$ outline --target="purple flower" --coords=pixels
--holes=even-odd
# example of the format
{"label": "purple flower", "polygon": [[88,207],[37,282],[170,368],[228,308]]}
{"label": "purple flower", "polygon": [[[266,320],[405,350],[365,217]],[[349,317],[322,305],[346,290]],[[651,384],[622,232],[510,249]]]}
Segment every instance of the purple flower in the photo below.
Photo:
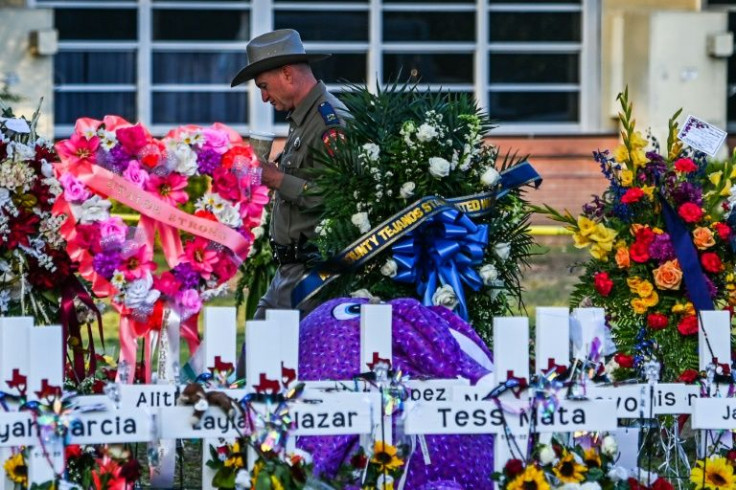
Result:
{"label": "purple flower", "polygon": [[661,263],[675,258],[675,251],[668,233],[662,233],[655,236],[653,241],[649,247],[649,252],[650,256]]}
{"label": "purple flower", "polygon": [[682,182],[679,186],[674,188],[672,192],[672,196],[676,204],[679,205],[688,202],[696,203],[698,206],[702,206],[702,191],[691,183],[689,182]]}
{"label": "purple flower", "polygon": [[194,270],[189,263],[182,262],[171,270],[172,273],[178,281],[182,284],[181,289],[193,289],[198,286],[200,277],[199,273]]}
{"label": "purple flower", "polygon": [[124,150],[120,144],[117,144],[110,150],[107,165],[108,169],[113,172],[119,174],[126,170],[132,157],[126,150]]}
{"label": "purple flower", "polygon": [[221,165],[221,155],[214,150],[209,148],[204,148],[198,153],[197,160],[198,167],[200,174],[212,175],[215,169]]}
{"label": "purple flower", "polygon": [[114,250],[96,254],[93,259],[93,269],[104,278],[111,279],[115,270],[120,266],[122,259],[119,251]]}

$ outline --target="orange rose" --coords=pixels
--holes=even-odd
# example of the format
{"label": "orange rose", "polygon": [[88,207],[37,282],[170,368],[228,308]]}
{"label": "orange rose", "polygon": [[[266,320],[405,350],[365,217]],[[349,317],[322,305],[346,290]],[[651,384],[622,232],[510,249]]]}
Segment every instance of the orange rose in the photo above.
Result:
{"label": "orange rose", "polygon": [[699,250],[704,250],[715,245],[715,242],[713,233],[710,229],[703,227],[698,227],[693,230],[693,242]]}
{"label": "orange rose", "polygon": [[674,259],[666,262],[656,269],[653,270],[654,281],[656,286],[660,289],[667,290],[678,290],[680,287],[682,279],[682,270],[680,269],[678,260]]}
{"label": "orange rose", "polygon": [[621,247],[616,250],[615,260],[618,267],[622,269],[630,267],[630,258],[629,253],[627,248]]}

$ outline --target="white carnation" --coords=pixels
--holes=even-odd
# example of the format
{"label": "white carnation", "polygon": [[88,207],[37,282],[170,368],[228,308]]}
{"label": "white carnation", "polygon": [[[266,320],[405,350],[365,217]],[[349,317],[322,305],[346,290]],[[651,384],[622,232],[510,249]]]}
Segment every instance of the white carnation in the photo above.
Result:
{"label": "white carnation", "polygon": [[484,284],[484,285],[488,286],[492,284],[498,277],[498,272],[494,265],[490,264],[484,264],[479,271],[479,274]]}
{"label": "white carnation", "polygon": [[431,157],[429,160],[429,173],[436,178],[440,178],[445,177],[449,175],[451,169],[451,165],[448,161],[443,158],[439,157]]}
{"label": "white carnation", "polygon": [[539,461],[542,466],[550,464],[554,462],[556,458],[556,454],[553,448],[549,445],[544,445],[539,452]]}
{"label": "white carnation", "polygon": [[487,187],[490,187],[496,184],[501,178],[500,173],[496,169],[492,167],[488,167],[481,176],[480,180],[483,185]]}
{"label": "white carnation", "polygon": [[79,221],[82,223],[90,223],[98,221],[106,221],[109,217],[109,212],[111,205],[110,201],[105,200],[98,195],[94,195],[80,206],[79,207],[80,214]]}
{"label": "white carnation", "polygon": [[437,288],[432,297],[432,301],[433,305],[443,306],[451,310],[453,310],[458,303],[458,300],[455,292],[451,285],[447,284]]}
{"label": "white carnation", "polygon": [[418,129],[416,135],[417,139],[421,142],[428,142],[435,138],[438,134],[437,129],[433,126],[424,122]]}
{"label": "white carnation", "polygon": [[213,209],[213,212],[220,222],[232,228],[236,228],[242,225],[242,219],[239,210],[239,204],[235,206],[226,203],[225,205]]}
{"label": "white carnation", "polygon": [[376,161],[379,159],[380,151],[380,147],[374,143],[368,142],[370,143],[366,143],[362,146],[363,150],[363,154],[367,157],[368,160],[372,161]]}
{"label": "white carnation", "polygon": [[618,447],[617,442],[613,436],[608,435],[603,438],[601,445],[601,452],[606,455],[610,457],[614,457],[618,452]]}
{"label": "white carnation", "polygon": [[381,267],[380,271],[382,275],[392,278],[396,276],[398,271],[398,265],[394,259],[388,259],[385,264]]}
{"label": "white carnation", "polygon": [[401,186],[400,191],[400,197],[406,199],[413,196],[416,185],[414,182],[408,181],[410,182],[406,182]]}
{"label": "white carnation", "polygon": [[366,233],[371,229],[371,225],[368,216],[368,212],[358,212],[360,213],[353,214],[351,218],[351,222],[358,227],[361,233]]}
{"label": "white carnation", "polygon": [[173,154],[176,160],[176,164],[174,168],[175,171],[186,176],[192,176],[198,171],[197,156],[190,146],[179,142],[174,149]]}
{"label": "white carnation", "polygon": [[497,256],[503,261],[505,261],[509,258],[511,250],[511,245],[507,242],[497,243],[494,247],[494,251]]}
{"label": "white carnation", "polygon": [[160,290],[152,289],[153,283],[153,279],[151,273],[147,271],[143,277],[137,280],[130,282],[125,292],[125,305],[130,308],[135,309],[145,305],[153,305],[160,295]]}

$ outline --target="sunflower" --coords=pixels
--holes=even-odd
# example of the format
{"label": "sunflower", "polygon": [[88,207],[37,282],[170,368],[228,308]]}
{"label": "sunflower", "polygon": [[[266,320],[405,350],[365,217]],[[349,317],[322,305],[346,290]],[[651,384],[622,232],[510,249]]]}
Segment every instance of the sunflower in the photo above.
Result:
{"label": "sunflower", "polygon": [[588,468],[594,467],[599,468],[601,467],[601,460],[600,455],[598,451],[595,447],[591,447],[591,448],[584,451],[583,459]]}
{"label": "sunflower", "polygon": [[15,454],[4,462],[4,467],[9,479],[15,483],[21,484],[24,488],[27,486],[28,478],[28,468],[21,452]]}
{"label": "sunflower", "polygon": [[691,472],[690,481],[695,484],[695,490],[708,489],[718,490],[723,489],[731,489],[736,488],[736,478],[734,475],[734,469],[725,457],[712,457],[707,460],[698,460]]}
{"label": "sunflower", "polygon": [[509,483],[506,490],[549,490],[550,486],[546,479],[543,471],[542,471],[534,465],[528,465],[523,473],[522,473]]}
{"label": "sunflower", "polygon": [[587,472],[587,468],[577,462],[574,458],[573,454],[569,452],[565,452],[558,463],[553,468],[553,472],[562,483],[579,483],[583,481],[585,477],[583,473]]}
{"label": "sunflower", "polygon": [[373,451],[373,455],[370,461],[378,466],[380,472],[389,471],[396,469],[403,465],[404,463],[401,459],[397,457],[397,448],[391,445],[386,444],[382,441],[376,441]]}

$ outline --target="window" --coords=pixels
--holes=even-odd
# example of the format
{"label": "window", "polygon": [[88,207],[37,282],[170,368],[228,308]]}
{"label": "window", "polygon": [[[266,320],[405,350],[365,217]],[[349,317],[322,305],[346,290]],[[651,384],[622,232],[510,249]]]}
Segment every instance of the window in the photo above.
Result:
{"label": "window", "polygon": [[[57,136],[70,135],[76,118],[118,114],[130,120],[140,120],[159,136],[177,124],[224,122],[243,132],[252,127],[286,133],[285,117],[261,103],[259,93],[251,83],[232,89],[229,82],[246,62],[245,47],[252,35],[273,29],[292,28],[299,30],[308,52],[333,54],[312,68],[333,92],[350,89],[350,84],[380,85],[410,79],[423,88],[472,93],[500,125],[498,132],[546,132],[551,133],[596,131],[597,118],[586,115],[585,108],[596,109],[590,101],[598,78],[589,74],[597,69],[597,39],[585,33],[597,31],[599,20],[596,0],[272,0],[268,3],[257,0],[100,0],[93,5],[87,0],[30,0],[35,6],[55,8],[55,23],[60,35],[60,49],[55,58],[55,107]],[[732,113],[736,119],[736,103],[731,103]],[[736,68],[731,78],[736,85]]]}

